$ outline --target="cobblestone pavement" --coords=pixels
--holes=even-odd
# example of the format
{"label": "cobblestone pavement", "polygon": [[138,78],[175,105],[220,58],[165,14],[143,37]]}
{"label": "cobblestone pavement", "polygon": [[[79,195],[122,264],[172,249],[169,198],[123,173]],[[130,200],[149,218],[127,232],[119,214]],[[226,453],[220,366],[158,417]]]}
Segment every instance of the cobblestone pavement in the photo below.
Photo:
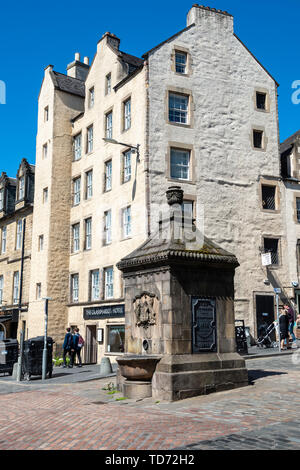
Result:
{"label": "cobblestone pavement", "polygon": [[115,382],[115,377],[87,382],[69,383],[54,383],[50,381],[44,384],[14,384],[0,378],[0,404],[1,408],[0,421],[1,430],[0,439],[0,450],[11,449],[64,449],[142,450],[205,449],[300,449],[300,429],[298,422],[300,415],[300,357],[286,356],[260,359],[252,359],[247,362],[250,383],[248,387],[202,397],[197,397],[174,403],[156,402],[150,399],[140,401],[122,400],[119,393],[110,393],[102,388],[110,382]]}

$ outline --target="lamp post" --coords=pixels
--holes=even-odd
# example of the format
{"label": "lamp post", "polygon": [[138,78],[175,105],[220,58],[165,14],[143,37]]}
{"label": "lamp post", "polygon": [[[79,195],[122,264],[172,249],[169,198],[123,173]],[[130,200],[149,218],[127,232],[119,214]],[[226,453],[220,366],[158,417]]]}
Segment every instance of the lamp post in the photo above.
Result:
{"label": "lamp post", "polygon": [[47,345],[47,337],[48,317],[48,304],[49,300],[53,300],[51,298],[47,297],[42,299],[45,301],[44,311],[45,317],[45,329],[44,342],[44,346],[42,360],[42,380],[44,380],[46,379],[47,371],[47,352],[48,354]]}
{"label": "lamp post", "polygon": [[102,139],[107,143],[115,144],[124,146],[130,148],[131,150],[135,150],[137,154],[137,162],[140,162],[140,154],[139,147],[140,149],[140,144],[138,144],[135,146],[125,143],[120,142],[115,140],[116,139],[104,138]]}

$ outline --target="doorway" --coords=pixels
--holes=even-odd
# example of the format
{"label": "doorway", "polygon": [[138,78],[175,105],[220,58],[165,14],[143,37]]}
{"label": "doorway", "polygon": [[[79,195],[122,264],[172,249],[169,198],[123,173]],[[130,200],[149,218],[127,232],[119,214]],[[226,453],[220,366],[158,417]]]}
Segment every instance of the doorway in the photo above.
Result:
{"label": "doorway", "polygon": [[97,329],[96,325],[88,325],[86,328],[86,339],[84,347],[85,350],[84,361],[87,364],[96,364],[97,362],[97,346],[96,333]]}
{"label": "doorway", "polygon": [[[256,295],[256,316],[257,336],[259,336],[260,328],[265,325],[269,326],[273,323],[275,319],[274,312],[274,295]],[[272,341],[275,341],[276,339],[275,331],[273,331],[270,337]]]}

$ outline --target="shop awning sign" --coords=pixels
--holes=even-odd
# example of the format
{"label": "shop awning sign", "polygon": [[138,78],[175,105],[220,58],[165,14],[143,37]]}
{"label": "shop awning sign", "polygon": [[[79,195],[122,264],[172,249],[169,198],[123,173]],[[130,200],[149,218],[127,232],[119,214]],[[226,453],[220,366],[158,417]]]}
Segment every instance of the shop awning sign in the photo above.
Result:
{"label": "shop awning sign", "polygon": [[120,305],[110,305],[84,308],[83,315],[84,320],[94,320],[101,319],[116,318],[120,318],[125,316],[125,308],[124,304]]}

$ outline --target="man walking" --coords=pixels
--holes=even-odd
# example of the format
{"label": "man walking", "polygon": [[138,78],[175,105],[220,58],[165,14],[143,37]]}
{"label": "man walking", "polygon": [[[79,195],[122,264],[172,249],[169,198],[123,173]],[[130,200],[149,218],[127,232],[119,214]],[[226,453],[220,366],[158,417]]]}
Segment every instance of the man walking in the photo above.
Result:
{"label": "man walking", "polygon": [[75,333],[73,337],[72,353],[71,360],[71,366],[73,367],[75,356],[77,356],[78,362],[77,366],[80,367],[82,367],[81,355],[81,348],[83,347],[84,343],[84,341],[82,337],[79,332],[79,328],[75,328]]}
{"label": "man walking", "polygon": [[68,353],[71,361],[72,358],[71,353],[71,352],[73,340],[70,327],[66,329],[66,334],[64,339],[63,348],[63,367],[65,368],[67,367],[66,362],[66,357]]}

